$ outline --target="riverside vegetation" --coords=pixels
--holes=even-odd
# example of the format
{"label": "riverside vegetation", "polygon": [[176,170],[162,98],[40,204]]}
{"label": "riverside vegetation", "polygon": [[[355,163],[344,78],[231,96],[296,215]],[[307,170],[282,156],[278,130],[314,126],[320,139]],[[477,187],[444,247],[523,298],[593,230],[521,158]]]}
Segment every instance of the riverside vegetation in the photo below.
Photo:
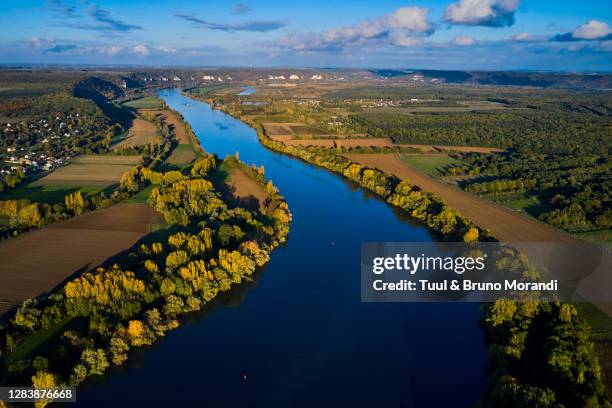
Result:
{"label": "riverside vegetation", "polygon": [[[536,302],[517,302],[500,300],[482,306],[483,314],[482,324],[489,350],[489,383],[485,394],[479,403],[482,407],[568,407],[572,406],[595,407],[611,407],[602,380],[601,368],[590,337],[590,328],[578,314],[575,307],[569,304]],[[424,223],[447,240],[462,240],[467,242],[496,240],[492,233],[480,229],[433,194],[377,170],[364,167],[329,149],[306,148],[287,145],[266,136],[260,123],[251,116],[243,116],[236,105],[227,106],[217,103],[216,107],[254,127],[262,144],[273,150],[291,155],[339,174],[380,196],[390,204],[404,210],[414,218]],[[511,251],[505,260],[520,277],[533,276],[534,271],[525,258]]]}
{"label": "riverside vegetation", "polygon": [[216,156],[203,154],[194,164],[184,171],[159,172],[140,166],[125,176],[124,184],[135,190],[149,185],[153,187],[147,202],[173,227],[163,239],[152,238],[149,242],[144,242],[111,267],[98,269],[71,280],[55,293],[24,302],[4,328],[1,341],[3,384],[31,384],[37,387],[67,385],[76,386],[89,376],[102,374],[111,364],[120,365],[126,360],[130,348],[151,344],[169,330],[178,326],[178,318],[181,314],[197,310],[223,292],[247,279],[269,260],[269,252],[286,239],[291,218],[287,204],[271,182],[266,182],[259,169],[252,169],[233,158],[232,165],[243,167],[248,174],[258,173],[257,179],[269,194],[271,211],[266,215],[239,207],[229,208],[207,177],[217,165]]}

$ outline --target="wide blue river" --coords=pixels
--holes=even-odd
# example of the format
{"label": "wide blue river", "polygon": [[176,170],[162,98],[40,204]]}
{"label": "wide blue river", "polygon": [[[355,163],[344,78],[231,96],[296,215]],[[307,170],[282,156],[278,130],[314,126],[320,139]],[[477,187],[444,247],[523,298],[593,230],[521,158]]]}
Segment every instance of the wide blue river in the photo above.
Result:
{"label": "wide blue river", "polygon": [[366,241],[429,241],[433,239],[425,227],[415,224],[377,198],[331,173],[293,158],[270,151],[259,144],[255,131],[243,123],[202,103],[186,98],[177,90],[165,90],[159,93],[169,106],[181,112],[191,125],[205,149],[222,157],[237,152],[245,162],[264,166],[266,174],[286,198],[294,218],[287,244],[274,251],[270,262],[252,283],[240,287],[198,313],[187,316],[178,328],[152,346],[133,351],[128,362],[80,388],[77,397],[81,406],[124,406],[145,400],[151,405],[186,406],[197,401],[197,406],[224,407],[358,406],[383,407],[468,407],[475,403],[484,390],[486,350],[478,323],[480,316],[479,305],[470,303],[361,303],[360,298],[360,243]]}

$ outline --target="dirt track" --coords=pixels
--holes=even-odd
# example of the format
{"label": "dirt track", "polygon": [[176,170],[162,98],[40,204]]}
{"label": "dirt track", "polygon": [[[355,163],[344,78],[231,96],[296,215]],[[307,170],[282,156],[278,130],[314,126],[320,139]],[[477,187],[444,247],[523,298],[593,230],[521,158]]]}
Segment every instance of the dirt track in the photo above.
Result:
{"label": "dirt track", "polygon": [[349,154],[348,157],[361,164],[387,172],[412,183],[443,198],[447,204],[456,209],[481,228],[490,229],[500,241],[509,242],[570,242],[575,241],[571,236],[543,223],[500,206],[487,200],[482,199],[436,180],[405,165],[396,154]]}
{"label": "dirt track", "polygon": [[152,208],[144,204],[120,204],[103,210],[97,211],[24,234],[16,238],[0,243],[0,314],[24,300],[48,291],[52,289],[75,273],[94,268],[111,257],[129,248],[149,232],[149,224],[160,222],[161,218]]}

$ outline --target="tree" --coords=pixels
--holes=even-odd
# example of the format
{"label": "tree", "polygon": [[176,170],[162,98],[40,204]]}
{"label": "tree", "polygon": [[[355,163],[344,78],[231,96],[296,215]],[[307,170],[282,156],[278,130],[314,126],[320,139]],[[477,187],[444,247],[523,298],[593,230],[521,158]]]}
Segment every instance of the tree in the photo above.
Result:
{"label": "tree", "polygon": [[122,338],[117,336],[111,337],[109,351],[111,355],[111,360],[113,364],[117,365],[121,365],[127,358],[127,351],[129,351],[129,346],[127,342]]}
{"label": "tree", "polygon": [[[52,374],[46,371],[37,371],[35,375],[32,378],[32,386],[35,388],[52,388],[56,386],[56,377]],[[49,404],[52,401],[47,399],[43,400],[35,401],[34,406],[38,408],[42,408]]]}
{"label": "tree", "polygon": [[89,348],[84,350],[81,356],[81,362],[87,371],[87,375],[102,375],[107,368],[109,367],[109,363],[107,359],[106,352],[102,349],[91,349]]}
{"label": "tree", "polygon": [[65,203],[67,208],[74,212],[75,215],[80,215],[83,213],[85,206],[85,202],[83,197],[80,191],[76,191],[76,192],[69,194],[65,197]]}
{"label": "tree", "polygon": [[463,239],[464,242],[469,243],[474,242],[478,240],[479,234],[478,230],[476,227],[472,227],[464,234]]}

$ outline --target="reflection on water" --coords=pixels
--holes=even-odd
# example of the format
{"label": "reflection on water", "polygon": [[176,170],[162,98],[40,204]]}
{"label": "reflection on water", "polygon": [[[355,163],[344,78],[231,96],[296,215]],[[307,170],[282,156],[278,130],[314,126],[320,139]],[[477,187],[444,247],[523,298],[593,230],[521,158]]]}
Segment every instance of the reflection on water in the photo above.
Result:
{"label": "reflection on water", "polygon": [[294,217],[287,244],[274,251],[269,264],[250,282],[182,320],[182,326],[151,347],[137,350],[124,368],[111,370],[110,374],[80,389],[78,399],[83,406],[116,404],[119,397],[129,400],[171,404],[197,401],[209,406],[363,406],[468,407],[477,400],[485,386],[484,368],[486,353],[478,323],[480,315],[477,304],[360,303],[360,244],[369,241],[431,241],[432,237],[426,229],[415,224],[377,198],[331,173],[298,160],[269,151],[259,144],[255,132],[248,126],[200,102],[188,100],[177,90],[164,90],[159,95],[173,108],[181,112],[190,123],[205,149],[222,157],[238,151],[242,160],[265,167],[266,176],[272,179],[286,198]]}

